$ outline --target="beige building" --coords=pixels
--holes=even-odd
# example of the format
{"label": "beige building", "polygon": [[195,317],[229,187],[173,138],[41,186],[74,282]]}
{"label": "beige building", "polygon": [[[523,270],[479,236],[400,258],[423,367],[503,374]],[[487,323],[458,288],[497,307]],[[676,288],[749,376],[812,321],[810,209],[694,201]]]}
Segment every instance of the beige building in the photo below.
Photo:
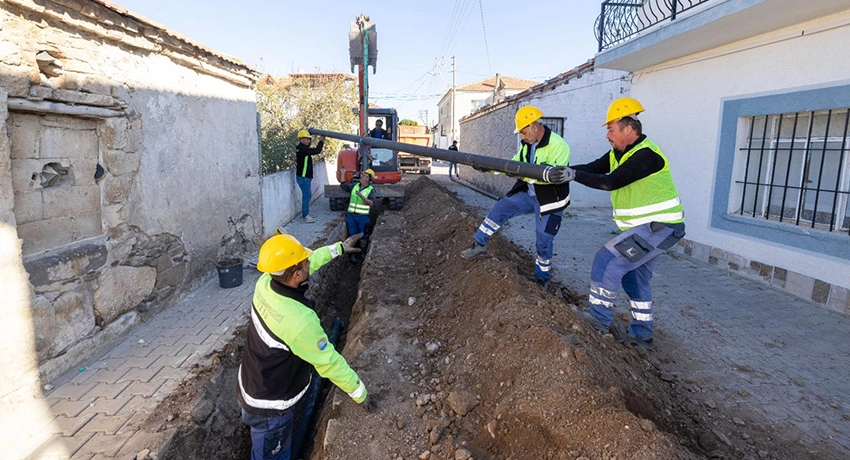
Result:
{"label": "beige building", "polygon": [[42,386],[149,315],[170,305],[215,274],[209,259],[240,256],[253,249],[262,227],[257,114],[254,87],[259,73],[245,64],[193,42],[131,12],[101,0],[44,1],[10,0],[0,3],[0,261],[4,274],[1,281],[3,376],[0,380],[0,426],[25,425]]}

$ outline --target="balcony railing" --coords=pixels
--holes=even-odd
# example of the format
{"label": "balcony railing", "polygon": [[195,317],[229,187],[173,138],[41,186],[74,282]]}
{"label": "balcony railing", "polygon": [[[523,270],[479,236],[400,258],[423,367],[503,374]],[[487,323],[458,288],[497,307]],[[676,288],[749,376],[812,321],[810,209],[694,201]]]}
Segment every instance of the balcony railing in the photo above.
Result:
{"label": "balcony railing", "polygon": [[601,15],[596,19],[595,29],[599,52],[624,42],[633,36],[649,28],[666,20],[675,20],[677,15],[709,0],[604,0],[601,6]]}

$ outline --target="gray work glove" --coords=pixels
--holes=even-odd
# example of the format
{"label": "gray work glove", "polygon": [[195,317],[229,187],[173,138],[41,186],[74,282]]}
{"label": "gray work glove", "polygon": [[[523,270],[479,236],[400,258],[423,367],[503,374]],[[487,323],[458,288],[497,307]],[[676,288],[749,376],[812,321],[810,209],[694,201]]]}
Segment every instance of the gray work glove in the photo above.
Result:
{"label": "gray work glove", "polygon": [[562,184],[571,181],[575,179],[575,172],[572,168],[566,167],[551,167],[544,172],[544,181],[547,182],[557,184]]}
{"label": "gray work glove", "polygon": [[367,396],[367,397],[363,402],[359,404],[360,408],[369,413],[375,413],[378,409],[376,404],[373,398]]}
{"label": "gray work glove", "polygon": [[357,247],[357,243],[363,235],[362,232],[351,236],[342,242],[343,244],[344,253],[348,253],[350,252],[354,253],[361,252],[361,248]]}

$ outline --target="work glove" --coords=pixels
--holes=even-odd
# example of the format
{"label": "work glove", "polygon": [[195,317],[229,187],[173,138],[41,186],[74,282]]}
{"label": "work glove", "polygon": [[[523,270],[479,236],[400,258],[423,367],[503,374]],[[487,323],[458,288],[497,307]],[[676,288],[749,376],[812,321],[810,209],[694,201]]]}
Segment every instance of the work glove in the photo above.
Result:
{"label": "work glove", "polygon": [[378,409],[376,404],[373,398],[367,396],[367,398],[361,403],[359,405],[361,409],[368,413],[375,413]]}
{"label": "work glove", "polygon": [[566,167],[552,167],[544,172],[544,181],[547,182],[557,184],[562,184],[571,181],[575,179],[575,172],[572,168]]}
{"label": "work glove", "polygon": [[476,165],[472,166],[474,170],[484,173],[488,173],[490,170],[486,168],[479,166]]}
{"label": "work glove", "polygon": [[344,253],[350,253],[348,252],[354,253],[361,252],[361,248],[357,247],[357,243],[363,235],[362,232],[351,236],[342,242],[343,246]]}

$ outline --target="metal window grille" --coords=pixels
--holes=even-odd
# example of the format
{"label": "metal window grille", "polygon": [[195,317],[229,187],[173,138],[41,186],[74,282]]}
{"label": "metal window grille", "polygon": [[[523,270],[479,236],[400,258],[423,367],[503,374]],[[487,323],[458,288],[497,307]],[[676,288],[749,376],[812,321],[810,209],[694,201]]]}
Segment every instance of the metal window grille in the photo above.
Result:
{"label": "metal window grille", "polygon": [[556,133],[561,136],[563,135],[564,118],[544,117],[540,119],[540,120],[543,125],[550,128],[550,130]]}
{"label": "metal window grille", "polygon": [[735,214],[813,228],[830,232],[850,233],[850,139],[847,134],[850,123],[850,107],[821,111],[765,115],[746,118],[746,140],[738,152],[738,160],[744,179],[734,181],[740,188],[740,205]]}

